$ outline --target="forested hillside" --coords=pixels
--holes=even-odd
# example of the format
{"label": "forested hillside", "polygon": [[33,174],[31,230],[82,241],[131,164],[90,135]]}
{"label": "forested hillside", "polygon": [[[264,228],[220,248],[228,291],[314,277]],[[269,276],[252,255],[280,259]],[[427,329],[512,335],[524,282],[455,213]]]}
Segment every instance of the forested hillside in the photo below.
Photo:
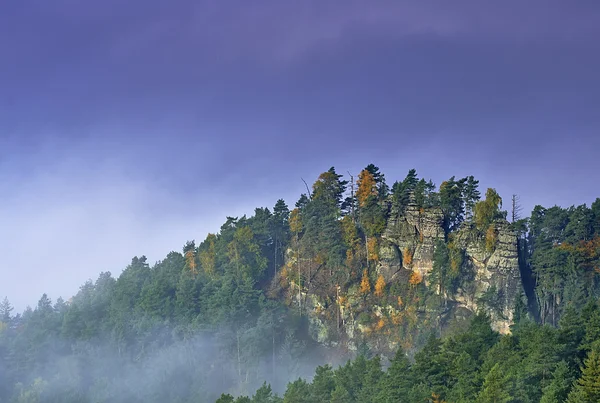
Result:
{"label": "forested hillside", "polygon": [[481,193],[475,177],[451,178],[437,186],[410,170],[406,178],[388,184],[383,173],[371,163],[355,177],[344,178],[331,167],[291,207],[279,199],[272,208],[257,208],[251,217],[227,217],[218,234],[209,234],[198,246],[193,240],[152,266],[145,257],[135,257],[116,279],[108,271],[87,282],[68,302],[43,295],[34,308],[15,315],[8,299],[0,305],[0,401],[21,402],[246,402],[279,401],[272,392],[279,392],[284,402],[564,402],[597,402],[600,391],[600,316],[598,276],[600,269],[600,198],[592,204],[565,208],[536,206],[529,218],[523,216],[516,195],[503,200],[493,188]]}

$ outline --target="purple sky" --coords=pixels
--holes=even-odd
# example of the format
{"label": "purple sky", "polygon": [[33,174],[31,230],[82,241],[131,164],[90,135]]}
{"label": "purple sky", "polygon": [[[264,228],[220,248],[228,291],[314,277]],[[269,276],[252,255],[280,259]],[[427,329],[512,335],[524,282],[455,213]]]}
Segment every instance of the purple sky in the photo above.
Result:
{"label": "purple sky", "polygon": [[494,186],[507,201],[516,192],[528,211],[535,204],[589,204],[599,195],[600,101],[600,4],[597,0],[461,1],[301,1],[7,0],[0,5],[0,296],[7,295],[18,309],[35,304],[42,293],[69,298],[85,280],[107,269],[117,275],[135,255],[146,254],[153,263],[193,238],[199,241],[219,228],[226,216],[251,213],[256,206],[272,206],[282,196],[291,206],[304,188],[301,177],[310,182],[330,166],[356,174],[371,161],[380,167],[390,182],[403,178],[410,167],[437,183],[451,176],[476,175],[483,188]]}

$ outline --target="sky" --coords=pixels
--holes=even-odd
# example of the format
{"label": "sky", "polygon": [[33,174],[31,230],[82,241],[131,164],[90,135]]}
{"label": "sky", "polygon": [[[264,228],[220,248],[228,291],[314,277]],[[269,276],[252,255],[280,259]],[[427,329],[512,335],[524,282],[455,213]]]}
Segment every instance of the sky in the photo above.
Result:
{"label": "sky", "polygon": [[410,168],[438,184],[451,176],[475,175],[483,189],[494,186],[505,200],[518,193],[525,211],[537,204],[571,206],[591,202],[600,196],[599,150],[600,140],[600,3],[596,0],[462,1],[242,0],[104,0],[4,0],[0,5],[0,298],[7,296],[18,311],[36,304],[42,293],[67,299],[88,279],[95,279],[102,270],[118,275],[135,256],[145,255],[152,264],[193,239],[199,242],[219,228],[227,216],[251,215],[255,207],[272,207],[279,197],[293,205],[305,186],[330,167],[355,175],[370,162],[380,167],[389,182],[402,179]]}

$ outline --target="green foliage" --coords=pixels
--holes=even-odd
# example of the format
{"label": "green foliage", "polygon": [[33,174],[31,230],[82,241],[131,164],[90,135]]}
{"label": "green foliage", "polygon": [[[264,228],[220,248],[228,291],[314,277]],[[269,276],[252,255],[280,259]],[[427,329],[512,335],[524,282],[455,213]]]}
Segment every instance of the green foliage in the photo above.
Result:
{"label": "green foliage", "polygon": [[502,204],[502,200],[494,188],[488,188],[486,192],[486,196],[485,200],[477,202],[474,206],[474,221],[478,229],[484,231],[496,220],[505,216],[501,211]]}
{"label": "green foliage", "polygon": [[[404,180],[393,183],[391,197],[383,173],[372,163],[364,169],[366,181],[360,193],[348,195],[348,182],[332,168],[320,175],[309,193],[301,195],[292,212],[281,198],[273,208],[256,208],[251,217],[228,217],[218,233],[208,235],[203,242],[187,241],[181,252],[172,252],[151,267],[144,256],[134,258],[117,278],[103,272],[95,282],[87,281],[69,302],[43,295],[35,307],[16,316],[7,298],[0,305],[0,401],[82,402],[86,401],[179,402],[203,401],[234,402],[417,402],[421,401],[474,402],[503,401],[526,402],[598,401],[600,314],[596,296],[600,295],[600,198],[589,207],[535,207],[530,217],[508,226],[499,195],[491,188],[481,202],[478,181],[472,176],[444,181],[436,194],[433,182],[420,179],[412,168]],[[356,303],[363,270],[374,275],[385,265],[366,267],[378,250],[382,259],[393,259],[387,238],[392,211],[399,228],[411,219],[422,220],[442,214],[445,237],[434,245],[432,271],[424,278],[401,268],[390,281],[383,270],[379,282],[386,292],[367,293]],[[501,230],[515,229],[525,293],[517,293],[515,307],[504,306],[514,290],[492,286],[480,296],[464,241],[465,237],[488,240],[488,255],[495,250]],[[317,323],[306,312],[319,308],[319,324],[343,348],[357,342],[358,357],[339,367],[319,366],[311,382],[301,379],[291,382],[281,399],[270,388],[305,375],[300,366],[315,346],[307,335]],[[477,304],[498,320],[508,308],[515,308],[512,334],[502,336],[492,330],[490,318],[482,313],[473,316],[467,330],[451,315],[458,312],[455,297],[459,291],[463,297],[480,297]],[[350,341],[344,331],[349,315],[368,329]],[[393,342],[403,344],[385,372],[378,352],[388,354]],[[141,384],[122,386],[130,373],[140,373]],[[108,369],[102,358],[113,355],[118,365]],[[432,329],[446,338],[426,337]],[[429,240],[415,240],[415,244],[427,248]],[[412,225],[422,235],[422,221]],[[416,245],[401,245],[414,253]],[[199,339],[210,347],[195,345]]]}
{"label": "green foliage", "polygon": [[508,403],[512,398],[508,392],[508,383],[506,378],[501,371],[499,364],[495,364],[485,378],[482,389],[477,398],[476,403]]}

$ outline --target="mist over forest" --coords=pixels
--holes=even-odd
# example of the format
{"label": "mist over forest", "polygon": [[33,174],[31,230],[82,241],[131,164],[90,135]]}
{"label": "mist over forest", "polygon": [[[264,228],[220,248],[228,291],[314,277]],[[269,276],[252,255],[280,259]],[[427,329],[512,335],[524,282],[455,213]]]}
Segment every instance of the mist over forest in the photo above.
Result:
{"label": "mist over forest", "polygon": [[187,241],[180,252],[172,252],[152,266],[144,256],[134,257],[117,279],[107,271],[82,285],[73,298],[53,300],[45,293],[32,308],[16,314],[7,298],[0,305],[0,401],[20,403],[51,402],[405,402],[597,402],[600,395],[600,284],[600,198],[592,204],[565,208],[536,206],[529,217],[524,217],[517,194],[506,201],[491,187],[482,195],[475,177],[450,178],[437,186],[411,169],[405,178],[389,184],[380,169],[371,163],[356,176],[345,178],[332,168],[322,173],[291,208],[280,198],[272,208],[256,208],[252,217],[227,217],[218,234],[208,234],[202,242]]}

